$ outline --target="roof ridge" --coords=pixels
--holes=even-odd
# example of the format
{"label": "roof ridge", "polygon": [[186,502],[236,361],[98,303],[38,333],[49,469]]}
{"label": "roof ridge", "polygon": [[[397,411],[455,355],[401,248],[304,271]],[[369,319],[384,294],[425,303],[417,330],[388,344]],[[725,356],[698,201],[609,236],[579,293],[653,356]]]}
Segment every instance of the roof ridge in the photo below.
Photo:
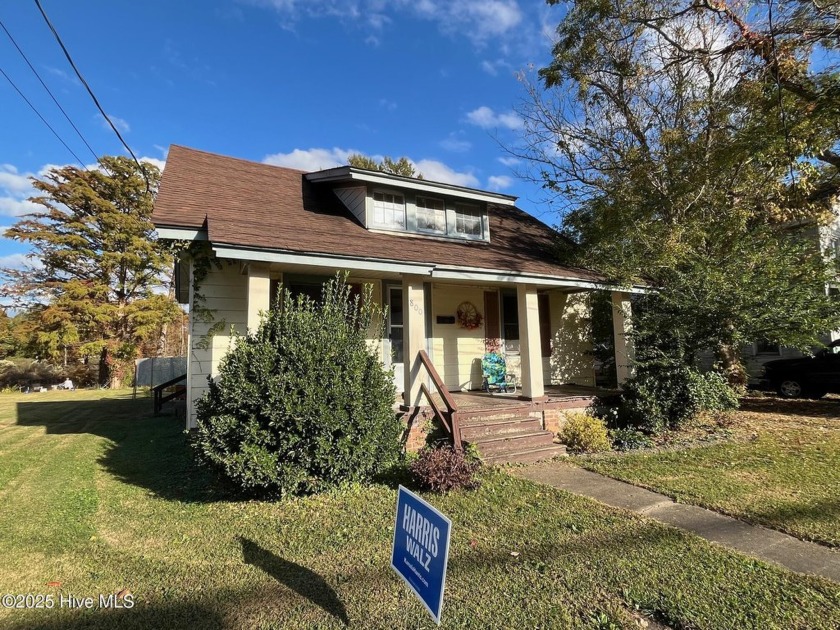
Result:
{"label": "roof ridge", "polygon": [[226,160],[231,160],[256,166],[293,172],[303,174],[314,172],[285,166],[277,165],[245,158],[217,153],[173,143],[170,143],[170,151],[175,148],[194,153],[205,155],[214,158],[220,158]]}

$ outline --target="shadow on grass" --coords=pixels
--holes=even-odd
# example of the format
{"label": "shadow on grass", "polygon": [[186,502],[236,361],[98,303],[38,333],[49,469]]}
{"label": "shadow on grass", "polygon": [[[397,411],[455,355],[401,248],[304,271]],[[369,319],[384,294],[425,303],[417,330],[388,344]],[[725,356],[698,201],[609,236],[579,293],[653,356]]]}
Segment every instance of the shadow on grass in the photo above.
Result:
{"label": "shadow on grass", "polygon": [[240,537],[244,562],[260,569],[283,585],[292,590],[338,619],[345,625],[349,625],[349,619],[344,605],[335,592],[321,576],[307,568],[279,557],[256,543],[244,537]]}
{"label": "shadow on grass", "polygon": [[24,426],[43,426],[47,435],[90,434],[108,439],[105,452],[99,459],[99,464],[121,481],[150,490],[162,498],[187,502],[210,502],[235,499],[230,489],[223,486],[215,476],[195,462],[181,421],[169,416],[153,416],[152,401],[147,398],[132,399],[129,395],[120,398],[84,399],[65,401],[43,401],[21,402],[17,404],[17,424]]}
{"label": "shadow on grass", "polygon": [[29,618],[4,626],[9,630],[109,630],[116,628],[123,630],[145,630],[151,628],[200,628],[204,630],[215,630],[227,627],[219,611],[197,602],[189,602],[165,604],[137,601],[132,609],[91,610],[87,611],[52,611],[53,617],[45,618],[50,612],[42,610],[37,611]]}

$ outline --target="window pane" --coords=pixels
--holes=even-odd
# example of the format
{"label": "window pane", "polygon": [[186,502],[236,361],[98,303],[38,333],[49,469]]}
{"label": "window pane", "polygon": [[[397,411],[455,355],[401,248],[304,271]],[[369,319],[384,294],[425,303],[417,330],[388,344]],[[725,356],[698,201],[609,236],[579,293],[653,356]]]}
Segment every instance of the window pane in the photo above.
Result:
{"label": "window pane", "polygon": [[403,339],[403,327],[395,327],[390,330],[389,336],[392,359],[393,362],[404,362]]}
{"label": "window pane", "polygon": [[460,234],[481,236],[482,232],[482,227],[481,212],[477,207],[458,204],[456,207],[456,215],[455,224],[456,232]]}
{"label": "window pane", "polygon": [[374,192],[373,196],[374,224],[385,227],[405,229],[405,209],[403,196],[390,193]]}
{"label": "window pane", "polygon": [[445,208],[442,200],[420,197],[416,199],[416,220],[418,229],[426,231],[445,232],[446,228]]}

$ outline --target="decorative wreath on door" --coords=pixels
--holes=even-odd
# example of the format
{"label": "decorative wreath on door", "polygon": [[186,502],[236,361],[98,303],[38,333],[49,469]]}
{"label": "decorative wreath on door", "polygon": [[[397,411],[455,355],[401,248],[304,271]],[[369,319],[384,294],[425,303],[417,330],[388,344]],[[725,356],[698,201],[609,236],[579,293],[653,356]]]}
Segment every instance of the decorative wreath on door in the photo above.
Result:
{"label": "decorative wreath on door", "polygon": [[468,330],[473,330],[478,328],[482,325],[483,318],[481,314],[479,314],[475,306],[469,302],[462,302],[457,308],[456,312],[457,320],[460,326]]}

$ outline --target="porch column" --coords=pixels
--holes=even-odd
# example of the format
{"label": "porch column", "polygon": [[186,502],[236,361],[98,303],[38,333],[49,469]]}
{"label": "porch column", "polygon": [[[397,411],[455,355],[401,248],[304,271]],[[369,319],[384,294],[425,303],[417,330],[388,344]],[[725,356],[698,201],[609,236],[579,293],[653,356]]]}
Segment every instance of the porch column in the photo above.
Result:
{"label": "porch column", "polygon": [[532,285],[517,284],[517,299],[519,324],[522,394],[525,399],[539,399],[545,397],[540,332],[538,296],[536,288]]}
{"label": "porch column", "polygon": [[631,335],[632,329],[632,312],[630,298],[630,294],[617,291],[611,293],[612,305],[612,312],[614,336],[617,383],[620,388],[633,374],[634,372],[635,351]]}
{"label": "porch column", "polygon": [[404,401],[407,406],[416,406],[420,404],[421,393],[420,386],[424,379],[422,364],[418,357],[418,351],[426,349],[425,313],[426,309],[424,287],[424,276],[403,276],[403,326],[404,376],[405,380],[404,391]]}
{"label": "porch column", "polygon": [[249,264],[247,272],[247,327],[249,332],[255,332],[260,322],[260,312],[267,312],[270,308],[270,279],[269,270],[267,265],[261,265]]}

